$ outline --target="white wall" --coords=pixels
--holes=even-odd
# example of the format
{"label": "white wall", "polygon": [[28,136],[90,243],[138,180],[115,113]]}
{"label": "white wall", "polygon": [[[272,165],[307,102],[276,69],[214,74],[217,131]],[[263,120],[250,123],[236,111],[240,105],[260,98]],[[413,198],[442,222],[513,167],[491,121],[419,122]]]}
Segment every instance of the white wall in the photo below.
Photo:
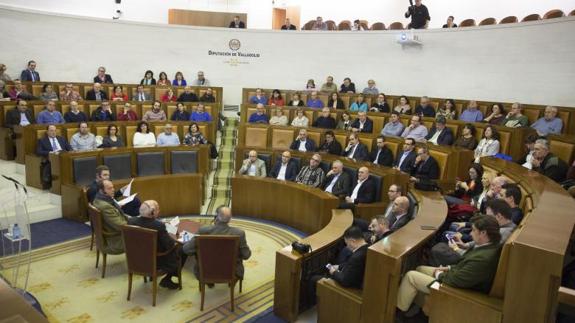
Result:
{"label": "white wall", "polygon": [[[90,82],[98,66],[105,65],[117,83],[138,83],[145,70],[166,71],[171,77],[179,69],[191,80],[201,68],[213,84],[224,87],[224,100],[226,104],[238,104],[241,100],[241,89],[245,87],[274,87],[288,89],[303,89],[307,78],[314,78],[319,85],[327,75],[333,75],[339,84],[344,77],[351,77],[359,89],[364,87],[367,79],[374,78],[380,90],[390,94],[424,95],[456,98],[573,106],[575,101],[573,82],[575,78],[575,17],[540,22],[453,30],[430,30],[417,32],[424,45],[420,48],[402,48],[396,41],[397,33],[390,31],[362,33],[288,32],[256,30],[238,30],[159,25],[52,15],[8,9],[0,7],[0,44],[11,44],[3,47],[3,63],[7,64],[11,75],[16,76],[29,59],[36,59],[43,81],[59,81]],[[208,50],[230,52],[228,45],[230,39],[241,40],[240,52],[261,54],[259,58],[209,56]]]}
{"label": "white wall", "polygon": [[[371,23],[379,21],[388,25],[393,21],[409,22],[402,16],[409,4],[409,0],[388,0],[384,1],[364,0],[272,0],[251,0],[123,0],[120,7],[124,14],[123,19],[132,21],[168,23],[168,9],[181,9],[230,12],[244,12],[248,14],[249,28],[270,29],[272,21],[272,7],[283,7],[292,5],[301,6],[301,20],[302,24],[320,15],[326,20],[330,19],[339,22],[343,20],[366,19]],[[448,15],[454,15],[457,23],[466,18],[479,20],[488,17],[502,18],[509,15],[515,15],[521,18],[532,13],[543,14],[551,9],[560,9],[567,13],[575,8],[575,0],[422,0],[430,11],[431,20],[430,27],[442,27]],[[115,0],[0,0],[0,4],[9,5],[52,12],[103,18],[111,18],[116,8]]]}

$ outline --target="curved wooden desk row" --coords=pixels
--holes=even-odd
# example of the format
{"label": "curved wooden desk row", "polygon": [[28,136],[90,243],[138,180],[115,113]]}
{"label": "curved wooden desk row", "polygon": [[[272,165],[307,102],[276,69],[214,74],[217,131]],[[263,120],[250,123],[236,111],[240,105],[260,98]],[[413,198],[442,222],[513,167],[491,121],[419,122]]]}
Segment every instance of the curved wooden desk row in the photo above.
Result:
{"label": "curved wooden desk row", "polygon": [[[203,199],[204,185],[204,180],[202,174],[167,174],[169,175],[140,177],[134,178],[132,185],[132,193],[138,193],[137,197],[142,201],[151,199],[155,200],[159,203],[160,207],[161,216],[171,216],[195,214],[200,214]],[[62,213],[64,218],[82,222],[87,221],[87,202],[81,188],[83,187],[72,184],[64,184],[62,187]],[[113,181],[116,190],[129,183],[130,179]]]}
{"label": "curved wooden desk row", "polygon": [[[297,138],[298,134],[299,128],[293,127],[274,126],[254,124],[242,124],[239,128],[239,145],[253,148],[257,150],[288,150],[292,142]],[[474,152],[470,150],[449,146],[442,146],[428,145],[431,154],[437,161],[440,167],[440,179],[453,181],[456,177],[463,178],[467,178],[469,166],[472,162],[474,158]],[[396,137],[386,137],[385,141],[387,146],[392,152],[394,157],[402,151],[404,139]],[[326,129],[318,128],[308,128],[308,137],[313,140],[318,147],[324,140]],[[375,148],[378,135],[363,133],[359,133],[360,142],[366,145],[370,152]],[[347,147],[349,132],[341,130],[334,130],[335,138],[343,147]]]}
{"label": "curved wooden desk row", "polygon": [[[572,107],[558,107],[558,117],[562,119],[564,125],[562,134],[575,134],[575,113]],[[538,118],[543,116],[545,105],[522,104],[524,114],[528,117],[530,124],[536,121]],[[497,103],[504,104],[506,112],[510,110],[512,102],[477,101],[478,107],[486,117],[492,105]],[[293,93],[298,92],[305,103],[311,91],[306,91],[284,90],[280,89],[286,105],[290,100]],[[354,94],[338,93],[347,108],[352,104],[360,93]],[[244,88],[242,100],[244,106],[250,105],[249,98],[255,94],[256,88]],[[468,99],[455,99],[455,105],[456,115],[460,115],[462,111],[469,103]],[[386,95],[386,101],[391,108],[397,106],[401,95]],[[443,105],[448,98],[439,98],[429,97],[431,105],[437,110],[440,105]],[[420,103],[421,97],[407,96],[410,105],[413,111]],[[327,105],[331,93],[318,92],[318,98],[323,101],[324,105]],[[371,107],[372,102],[376,102],[377,95],[364,95],[364,101]],[[273,89],[263,89],[267,98],[272,93]]]}

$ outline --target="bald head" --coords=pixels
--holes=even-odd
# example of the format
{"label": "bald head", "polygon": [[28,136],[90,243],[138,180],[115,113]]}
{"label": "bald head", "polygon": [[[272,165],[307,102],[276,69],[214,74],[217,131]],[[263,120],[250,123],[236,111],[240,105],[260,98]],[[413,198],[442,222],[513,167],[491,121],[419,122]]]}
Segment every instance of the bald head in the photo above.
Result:
{"label": "bald head", "polygon": [[230,222],[232,217],[232,213],[230,208],[226,206],[220,206],[217,210],[216,220],[219,222],[224,223],[228,223]]}
{"label": "bald head", "polygon": [[115,191],[114,188],[112,181],[105,179],[100,182],[100,186],[101,192],[111,198],[114,198]]}
{"label": "bald head", "polygon": [[406,214],[409,208],[409,200],[407,197],[403,196],[398,196],[393,202],[393,206],[392,211],[394,215],[401,215]]}
{"label": "bald head", "polygon": [[139,210],[139,215],[143,217],[152,218],[157,218],[159,215],[159,204],[154,200],[147,200],[142,203]]}

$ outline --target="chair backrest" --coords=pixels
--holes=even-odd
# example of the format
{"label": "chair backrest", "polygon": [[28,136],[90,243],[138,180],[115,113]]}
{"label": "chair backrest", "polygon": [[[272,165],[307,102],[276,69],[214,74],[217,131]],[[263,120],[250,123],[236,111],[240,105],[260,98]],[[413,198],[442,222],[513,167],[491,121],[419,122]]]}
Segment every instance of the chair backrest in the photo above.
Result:
{"label": "chair backrest", "polygon": [[103,229],[103,225],[102,221],[103,221],[101,212],[91,204],[88,204],[88,214],[91,225],[94,233],[96,244],[98,250],[103,250],[104,244],[103,233],[102,235]]}
{"label": "chair backrest", "polygon": [[522,226],[520,225],[508,238],[502,247],[501,253],[499,259],[497,270],[494,279],[489,295],[493,297],[503,298],[505,294],[505,282],[508,270],[511,247],[514,241],[519,234],[521,230]]}
{"label": "chair backrest", "polygon": [[569,13],[569,16],[575,16],[575,9],[573,10]]}
{"label": "chair backrest", "polygon": [[315,22],[315,20],[311,20],[309,21],[304,25],[302,29],[305,30],[311,30]]}
{"label": "chair backrest", "polygon": [[236,279],[236,270],[239,248],[239,236],[200,235],[193,238],[196,239],[197,253],[197,258],[199,266],[199,281],[209,283],[228,282]]}
{"label": "chair backrest", "polygon": [[197,158],[198,152],[196,151],[185,150],[181,151],[171,151],[171,174],[188,173],[197,173],[198,165],[198,156]]}
{"label": "chair backrest", "polygon": [[86,185],[92,182],[94,176],[93,174],[95,169],[97,165],[97,156],[88,156],[90,157],[73,158],[73,167],[74,183],[81,186]]}
{"label": "chair backrest", "polygon": [[543,17],[543,19],[547,19],[560,18],[565,16],[564,12],[563,11],[558,9],[554,9],[547,12]]}
{"label": "chair backrest", "polygon": [[123,239],[128,270],[131,273],[143,274],[151,277],[156,270],[157,240],[157,231],[155,230],[129,225],[123,225],[121,228]]}
{"label": "chair backrest", "polygon": [[328,20],[327,22],[326,20],[327,29],[330,30],[336,30],[338,29],[334,21],[330,20]]}
{"label": "chair backrest", "polygon": [[542,19],[541,18],[539,14],[530,14],[522,19],[521,22],[533,21],[537,21]]}
{"label": "chair backrest", "polygon": [[386,29],[385,24],[380,22],[377,22],[373,24],[372,23],[371,30],[384,30]]}
{"label": "chair backrest", "polygon": [[518,18],[515,16],[508,16],[504,18],[498,23],[501,24],[516,23],[518,22]]}
{"label": "chair backrest", "polygon": [[479,24],[479,26],[489,25],[493,25],[497,24],[497,22],[495,18],[490,17],[490,18],[483,19]]}
{"label": "chair backrest", "polygon": [[400,22],[393,22],[393,23],[389,25],[389,30],[403,30],[404,28],[402,23]]}
{"label": "chair backrest", "polygon": [[381,202],[382,200],[382,191],[383,179],[380,175],[374,174],[370,174],[370,176],[374,182],[376,191],[375,194],[375,202]]}
{"label": "chair backrest", "polygon": [[351,26],[349,22],[347,21],[344,21],[340,22],[338,26],[338,30],[351,30]]}
{"label": "chair backrest", "polygon": [[138,176],[145,176],[164,175],[164,151],[159,152],[153,152],[137,153],[137,170]]}
{"label": "chair backrest", "polygon": [[476,26],[475,20],[473,19],[464,19],[459,25],[459,27],[469,27]]}
{"label": "chair backrest", "polygon": [[109,167],[111,175],[111,179],[114,180],[123,179],[127,179],[132,177],[132,171],[131,154],[127,153],[123,154],[103,155],[103,164]]}

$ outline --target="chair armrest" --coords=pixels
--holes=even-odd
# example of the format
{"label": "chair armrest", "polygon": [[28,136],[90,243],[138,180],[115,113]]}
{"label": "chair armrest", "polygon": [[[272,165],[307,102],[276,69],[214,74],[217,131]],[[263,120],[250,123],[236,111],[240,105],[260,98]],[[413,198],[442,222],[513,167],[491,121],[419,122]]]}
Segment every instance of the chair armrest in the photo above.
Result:
{"label": "chair armrest", "polygon": [[440,284],[438,288],[436,285],[438,284],[433,284],[430,288],[430,294],[432,298],[436,294],[443,294],[444,296],[453,297],[461,300],[466,302],[475,303],[475,304],[490,308],[497,311],[502,311],[503,305],[503,299],[498,298],[489,296],[489,295],[469,290],[451,287],[444,284]]}
{"label": "chair armrest", "polygon": [[376,202],[374,203],[360,203],[356,205],[355,210],[355,216],[369,221],[372,218],[379,214],[383,214],[388,204],[384,202]]}
{"label": "chair armrest", "polygon": [[560,287],[559,289],[558,298],[558,302],[561,304],[565,304],[571,306],[575,306],[575,290],[573,289],[568,288],[564,287]]}
{"label": "chair armrest", "polygon": [[330,289],[335,292],[360,303],[362,302],[362,291],[358,289],[352,288],[345,288],[340,285],[334,280],[330,278],[323,278],[317,282],[318,285],[322,285],[328,289]]}

